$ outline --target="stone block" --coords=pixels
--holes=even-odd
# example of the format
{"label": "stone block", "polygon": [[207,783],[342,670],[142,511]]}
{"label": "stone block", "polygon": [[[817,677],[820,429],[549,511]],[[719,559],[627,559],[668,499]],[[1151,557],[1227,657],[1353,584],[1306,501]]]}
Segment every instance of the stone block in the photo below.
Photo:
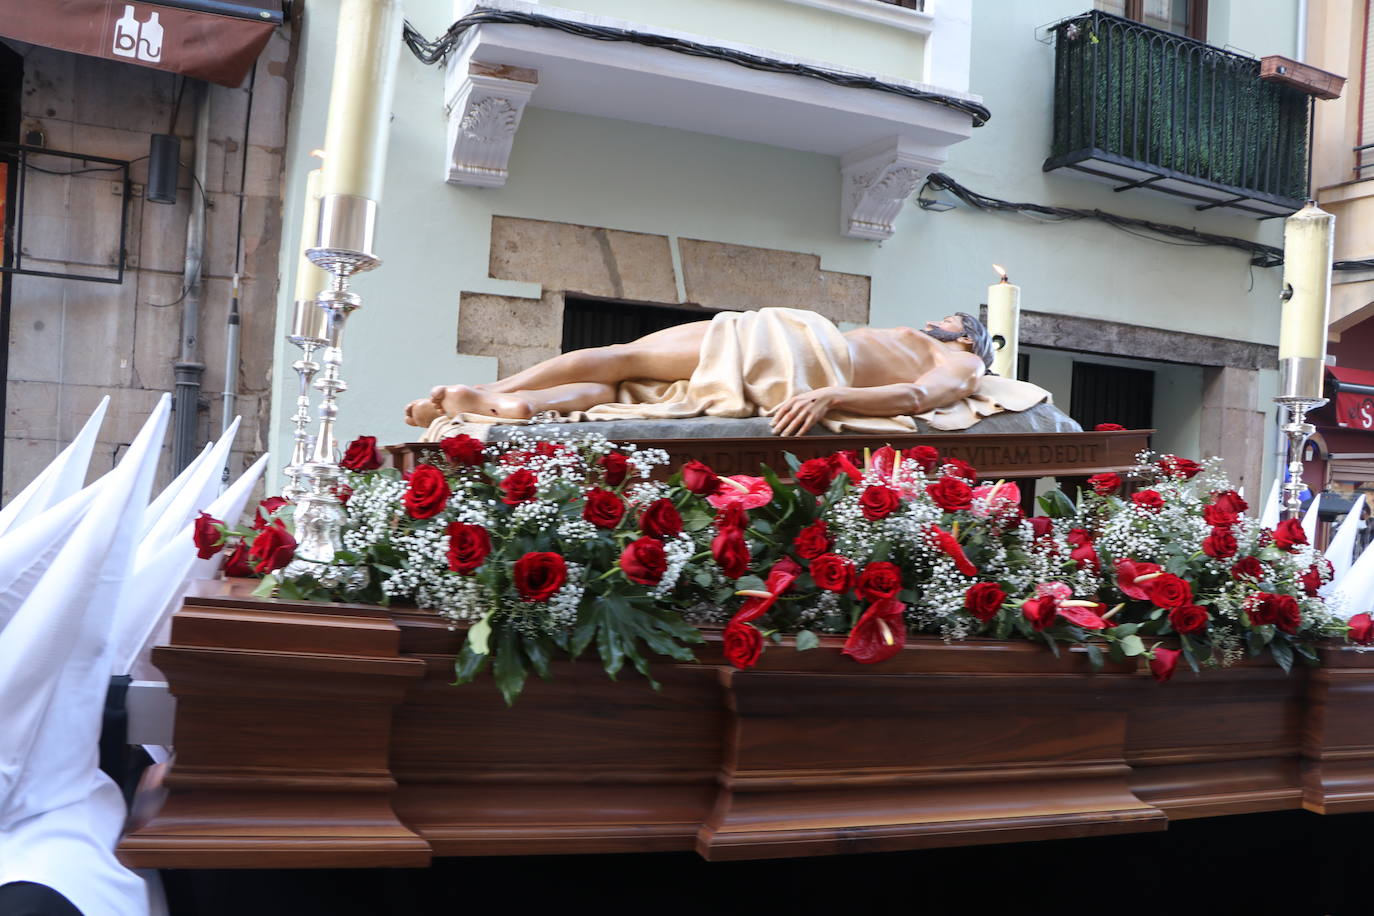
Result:
{"label": "stone block", "polygon": [[[563,295],[557,292],[547,292],[538,300],[482,294],[466,293],[461,294],[458,321],[457,349],[459,353],[475,355],[496,355],[492,347],[517,347],[538,350],[553,356],[560,351],[562,340],[563,310]],[[501,375],[509,374],[502,364]]]}
{"label": "stone block", "polygon": [[[157,131],[133,130],[117,126],[113,127],[96,124],[78,123],[73,126],[73,151],[129,161],[149,155],[151,132],[165,132],[165,125]],[[146,175],[145,167],[138,166],[140,178]]]}
{"label": "stone block", "polygon": [[1257,409],[1259,374],[1257,370],[1228,367],[1209,367],[1204,370],[1203,387],[1199,429],[1199,447],[1203,456],[1220,456],[1224,461],[1228,476],[1235,485],[1244,486],[1249,493],[1259,496],[1263,457],[1266,446],[1266,413]]}
{"label": "stone block", "polygon": [[[76,55],[73,76],[75,91],[75,102],[71,119],[79,124],[94,125],[150,133],[167,131],[170,125],[177,82],[173,74],[103,59]],[[189,87],[182,100],[180,118],[189,120],[192,110],[192,93]]]}
{"label": "stone block", "polygon": [[25,55],[22,110],[25,117],[54,118],[69,122],[73,119],[75,107],[77,55],[34,45]]}
{"label": "stone block", "polygon": [[66,280],[65,289],[62,335],[62,380],[64,384],[76,384],[123,387],[131,383],[134,343],[135,306],[137,283],[127,281],[119,285]]}
{"label": "stone block", "polygon": [[1026,310],[1021,313],[1020,333],[1023,344],[1107,355],[1218,367],[1234,367],[1240,369],[1272,369],[1277,367],[1277,347],[1105,320]]}
{"label": "stone block", "polygon": [[[247,175],[244,187],[245,194],[273,197],[280,199],[283,190],[284,154],[280,148],[269,148],[258,146],[249,146],[247,160]],[[237,186],[232,186],[232,190],[237,190]]]}
{"label": "stone block", "polygon": [[113,276],[118,268],[120,256],[120,228],[125,218],[119,172],[103,177],[92,175],[71,178],[68,211],[70,215],[67,238],[68,260],[73,263],[73,273],[106,277]]}
{"label": "stone block", "polygon": [[7,503],[36,477],[57,455],[60,447],[56,441],[48,439],[34,439],[6,436],[4,441],[3,484],[3,501]]}
{"label": "stone block", "polygon": [[835,321],[867,323],[869,315],[870,281],[868,277],[821,270],[819,256],[815,255],[680,238],[679,245],[685,290],[688,301],[710,308],[725,309],[753,309],[782,306],[811,309]]}
{"label": "stone block", "polygon": [[177,358],[180,348],[181,304],[174,304],[181,291],[181,275],[157,274],[145,270],[138,273],[138,295],[135,306],[136,320],[131,381],[132,386],[160,390],[171,390],[174,385],[173,363]]}
{"label": "stone block", "polygon": [[180,276],[184,268],[187,222],[191,199],[190,193],[183,188],[178,194],[178,202],[173,205],[143,202],[137,209],[138,249],[139,267],[148,270],[173,272]]}
{"label": "stone block", "polygon": [[620,299],[672,303],[678,300],[670,250],[667,237],[562,223],[502,217],[493,217],[489,273],[494,278],[540,283],[547,289]]}
{"label": "stone block", "polygon": [[61,407],[62,386],[54,382],[35,382],[11,380],[8,384],[5,411],[6,415],[5,430],[7,436],[31,440],[38,439],[57,441],[59,437],[59,415]]}
{"label": "stone block", "polygon": [[210,206],[206,213],[206,247],[203,270],[203,276],[227,278],[235,272],[236,237],[238,230],[238,213],[239,199],[236,193],[210,193]]}
{"label": "stone block", "polygon": [[56,382],[61,379],[62,323],[64,280],[19,275],[13,277],[9,336],[8,375],[11,380],[45,381]]}

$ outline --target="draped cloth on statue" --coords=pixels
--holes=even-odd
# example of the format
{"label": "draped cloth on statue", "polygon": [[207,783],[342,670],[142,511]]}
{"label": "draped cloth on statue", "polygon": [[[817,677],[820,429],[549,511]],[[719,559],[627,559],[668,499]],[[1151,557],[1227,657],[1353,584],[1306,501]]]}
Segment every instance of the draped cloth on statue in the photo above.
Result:
{"label": "draped cloth on statue", "polygon": [[[741,418],[766,415],[793,395],[818,388],[849,385],[852,378],[851,353],[846,339],[831,321],[811,311],[788,308],[765,308],[759,311],[718,313],[712,320],[702,341],[699,364],[689,379],[674,381],[630,380],[619,385],[616,401],[568,415],[570,421],[624,419],[677,419],[704,416]],[[974,393],[958,402],[917,416],[936,430],[962,430],[994,412],[1024,410],[1047,399],[1050,393],[1032,384],[983,375]],[[820,422],[831,433],[901,434],[917,431],[912,417],[871,417],[834,411]],[[511,420],[475,414],[463,414],[455,418],[439,417],[427,430],[422,440],[435,441],[462,431],[467,424],[512,424]]]}

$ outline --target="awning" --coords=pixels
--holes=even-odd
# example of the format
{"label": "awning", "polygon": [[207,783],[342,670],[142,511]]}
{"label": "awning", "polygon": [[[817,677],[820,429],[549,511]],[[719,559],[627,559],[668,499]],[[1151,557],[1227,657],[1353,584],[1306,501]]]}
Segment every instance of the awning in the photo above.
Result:
{"label": "awning", "polygon": [[[1338,426],[1348,429],[1374,432],[1374,371],[1331,366],[1326,369],[1331,378],[1331,387],[1334,392],[1334,412]],[[1373,442],[1362,451],[1374,451]]]}
{"label": "awning", "polygon": [[38,45],[178,73],[231,87],[240,86],[282,17],[282,0],[166,0],[154,3],[119,0],[0,0],[0,36]]}

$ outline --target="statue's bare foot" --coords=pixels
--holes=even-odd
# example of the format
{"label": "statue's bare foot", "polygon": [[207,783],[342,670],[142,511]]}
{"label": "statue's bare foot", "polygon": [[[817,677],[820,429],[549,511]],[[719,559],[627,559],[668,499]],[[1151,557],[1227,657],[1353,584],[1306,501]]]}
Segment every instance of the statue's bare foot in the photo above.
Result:
{"label": "statue's bare foot", "polygon": [[444,415],[442,409],[434,403],[431,398],[423,398],[411,402],[406,406],[404,420],[408,425],[426,428],[436,419]]}
{"label": "statue's bare foot", "polygon": [[514,395],[494,393],[466,385],[436,386],[431,393],[431,402],[446,415],[452,417],[462,413],[473,413],[512,419],[528,419],[533,413],[531,406],[525,399]]}

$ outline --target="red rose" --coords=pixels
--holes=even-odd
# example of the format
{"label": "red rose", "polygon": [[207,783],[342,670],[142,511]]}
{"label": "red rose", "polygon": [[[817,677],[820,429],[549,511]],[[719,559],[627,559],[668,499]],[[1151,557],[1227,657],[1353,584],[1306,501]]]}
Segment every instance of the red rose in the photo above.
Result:
{"label": "red rose", "polygon": [[958,477],[952,476],[945,476],[926,487],[926,492],[943,511],[951,512],[970,508],[972,500],[972,490],[966,482]]}
{"label": "red rose", "polygon": [[1173,609],[1192,603],[1193,596],[1190,583],[1171,573],[1164,573],[1145,583],[1145,589],[1150,601],[1162,608]]}
{"label": "red rose", "polygon": [[831,542],[829,537],[826,521],[819,519],[802,529],[794,540],[793,547],[798,555],[810,561],[829,551]]}
{"label": "red rose", "polygon": [[1129,598],[1142,601],[1149,600],[1148,588],[1150,579],[1137,585],[1136,580],[1143,576],[1152,575],[1162,572],[1162,567],[1157,564],[1120,559],[1116,561],[1117,586],[1120,591]]}
{"label": "red rose", "polygon": [[1106,607],[1099,603],[1093,603],[1089,606],[1060,603],[1056,609],[1058,615],[1083,628],[1093,630],[1106,629],[1110,625],[1099,615]]}
{"label": "red rose", "polygon": [[635,540],[626,545],[619,559],[621,568],[629,580],[646,585],[658,585],[667,569],[667,559],[662,541],[655,538],[646,536]]}
{"label": "red rose", "polygon": [[1158,467],[1169,476],[1178,479],[1190,479],[1198,474],[1202,469],[1201,465],[1191,460],[1174,455],[1163,455],[1157,463]]}
{"label": "red rose", "polygon": [[442,452],[451,463],[467,466],[474,466],[482,464],[484,459],[484,446],[482,442],[471,436],[463,434],[441,440],[440,445]]}
{"label": "red rose", "polygon": [[287,565],[294,556],[297,542],[280,519],[276,519],[259,533],[254,540],[248,555],[257,562],[253,568],[258,573],[268,573]]}
{"label": "red rose", "polygon": [[332,491],[334,495],[343,505],[347,505],[354,494],[353,488],[345,484],[339,484],[334,487]]}
{"label": "red rose", "polygon": [[222,532],[223,522],[210,516],[204,512],[200,512],[194,523],[193,534],[193,540],[197,550],[197,556],[201,559],[208,559],[220,552],[224,545],[224,541]]}
{"label": "red rose", "polygon": [[694,494],[703,497],[713,495],[720,486],[719,478],[708,466],[698,460],[690,460],[681,469],[683,486]]}
{"label": "red rose", "polygon": [[900,652],[906,641],[906,628],[904,618],[905,605],[893,599],[885,599],[873,603],[856,622],[845,642],[842,652],[861,663],[874,664],[887,660]]}
{"label": "red rose", "polygon": [[1299,578],[1300,583],[1305,593],[1309,597],[1315,597],[1318,593],[1323,584],[1323,578],[1320,570],[1314,562]]}
{"label": "red rose", "polygon": [[254,571],[250,562],[248,543],[240,541],[233,551],[229,553],[224,563],[223,571],[226,577],[233,577],[246,578],[254,575]]}
{"label": "red rose", "polygon": [[339,463],[341,467],[352,471],[359,472],[374,470],[382,467],[382,459],[376,444],[376,438],[372,436],[360,436],[348,445],[344,455]]}
{"label": "red rose", "polygon": [[944,465],[944,473],[948,476],[959,477],[970,483],[975,483],[977,479],[977,472],[973,467],[963,460],[958,458],[946,458]]}
{"label": "red rose", "polygon": [[1238,516],[1249,508],[1248,503],[1234,490],[1216,492],[1213,505],[1233,513]]}
{"label": "red rose", "polygon": [[936,547],[953,559],[959,571],[968,576],[976,576],[977,568],[968,559],[955,537],[936,526],[931,526],[930,530],[936,542]]}
{"label": "red rose", "polygon": [[1252,624],[1258,625],[1273,624],[1284,632],[1291,634],[1296,632],[1300,624],[1300,611],[1296,600],[1293,596],[1267,593],[1259,593],[1254,604],[1247,609]]}
{"label": "red rose", "polygon": [[726,660],[736,668],[744,669],[756,664],[763,648],[763,636],[756,628],[745,622],[732,621],[723,631],[723,649]]}
{"label": "red rose", "polygon": [[750,552],[741,529],[734,527],[721,528],[711,544],[712,555],[726,577],[730,579],[737,579],[747,572],[750,559]]}
{"label": "red rose", "polygon": [[871,602],[886,599],[895,598],[902,587],[901,572],[895,564],[883,560],[867,564],[858,578],[855,588],[857,596],[862,600]]}
{"label": "red rose", "polygon": [[1152,676],[1160,683],[1168,681],[1173,674],[1177,666],[1181,651],[1161,647],[1154,649],[1149,662],[1149,666]]}
{"label": "red rose", "polygon": [[1238,521],[1239,515],[1227,506],[1215,504],[1204,506],[1203,514],[1204,520],[1213,527],[1229,527]]}
{"label": "red rose", "polygon": [[799,467],[795,476],[796,483],[803,489],[814,495],[822,495],[828,490],[836,475],[837,470],[830,458],[815,458],[803,462]]}
{"label": "red rose", "polygon": [[1164,504],[1162,496],[1156,491],[1147,489],[1134,493],[1131,498],[1134,505],[1148,511],[1158,511],[1163,508]]}
{"label": "red rose", "polygon": [[503,491],[502,502],[512,506],[534,499],[537,494],[537,479],[533,473],[527,469],[519,469],[503,479],[498,486]]}
{"label": "red rose", "polygon": [[619,452],[611,452],[599,459],[597,464],[604,469],[606,485],[612,487],[618,486],[626,479],[628,472],[628,461],[627,456]]}
{"label": "red rose", "polygon": [[1279,549],[1289,552],[1295,552],[1298,546],[1307,544],[1308,540],[1299,520],[1295,519],[1287,519],[1280,522],[1275,528],[1273,534],[1273,542]]}
{"label": "red rose", "polygon": [[1069,531],[1067,537],[1068,542],[1074,547],[1070,554],[1070,559],[1078,562],[1080,568],[1100,571],[1100,560],[1093,544],[1092,538],[1086,530],[1077,528]]}
{"label": "red rose", "polygon": [[1022,606],[1022,614],[1037,632],[1046,630],[1055,622],[1058,612],[1059,600],[1051,596],[1042,596],[1042,597],[1027,599]]}
{"label": "red rose", "polygon": [[288,504],[288,500],[279,496],[272,496],[260,501],[256,510],[253,528],[260,530],[269,524],[272,516],[281,508]]}
{"label": "red rose", "polygon": [[842,593],[853,587],[855,582],[855,569],[851,560],[836,554],[831,553],[820,556],[813,560],[810,566],[811,575],[818,587],[831,592]]}
{"label": "red rose", "polygon": [[1119,424],[1107,422],[1096,424],[1093,431],[1121,431],[1125,429],[1125,427]]}
{"label": "red rose", "polygon": [[522,600],[528,602],[546,601],[556,593],[567,581],[567,568],[563,557],[556,553],[548,552],[528,552],[515,562],[512,572],[513,581]]}
{"label": "red rose", "polygon": [[1007,597],[1004,591],[996,583],[980,582],[971,586],[965,594],[964,605],[966,610],[979,620],[985,623],[991,620],[996,616]]}
{"label": "red rose", "polygon": [[681,534],[683,529],[683,522],[680,514],[670,499],[660,498],[649,505],[640,517],[640,528],[643,533],[652,537],[663,538],[675,537]]}
{"label": "red rose", "polygon": [[1213,528],[1211,533],[1202,543],[1202,549],[1207,555],[1216,559],[1225,559],[1234,555],[1238,549],[1237,541],[1229,527],[1219,526]]}
{"label": "red rose", "polygon": [[606,489],[596,488],[588,491],[582,516],[584,520],[601,529],[613,529],[619,524],[625,513],[625,503],[614,493]]}
{"label": "red rose", "polygon": [[1171,625],[1176,632],[1183,634],[1192,634],[1204,631],[1210,622],[1209,614],[1205,608],[1192,604],[1187,604],[1170,610],[1168,617]]}
{"label": "red rose", "polygon": [[1093,475],[1088,478],[1087,482],[1097,495],[1110,495],[1116,492],[1121,488],[1122,482],[1121,476],[1115,473],[1108,472]]}
{"label": "red rose", "polygon": [[1231,569],[1231,574],[1234,579],[1248,578],[1257,581],[1263,578],[1264,570],[1259,560],[1253,556],[1246,556],[1235,563]]}
{"label": "red rose", "polygon": [[865,518],[871,521],[883,519],[899,508],[902,503],[898,492],[886,486],[872,485],[866,488],[860,497],[859,504]]}
{"label": "red rose", "polygon": [[925,445],[920,445],[907,452],[905,456],[916,462],[925,473],[929,474],[939,465],[940,457],[938,451],[933,447]]}
{"label": "red rose", "polygon": [[1037,539],[1051,535],[1053,531],[1053,520],[1046,516],[1036,516],[1028,519],[1032,529],[1032,536]]}
{"label": "red rose", "polygon": [[408,514],[413,518],[420,519],[433,517],[443,510],[452,493],[442,472],[434,465],[423,463],[416,467],[409,478],[407,488],[403,496],[403,504]]}
{"label": "red rose", "polygon": [[483,564],[492,549],[488,533],[485,529],[479,526],[458,522],[451,522],[447,528],[449,543],[447,554],[449,570],[464,575],[470,574]]}
{"label": "red rose", "polygon": [[1352,616],[1347,622],[1350,628],[1347,635],[1350,640],[1358,644],[1367,645],[1374,641],[1374,620],[1369,613],[1362,613]]}

